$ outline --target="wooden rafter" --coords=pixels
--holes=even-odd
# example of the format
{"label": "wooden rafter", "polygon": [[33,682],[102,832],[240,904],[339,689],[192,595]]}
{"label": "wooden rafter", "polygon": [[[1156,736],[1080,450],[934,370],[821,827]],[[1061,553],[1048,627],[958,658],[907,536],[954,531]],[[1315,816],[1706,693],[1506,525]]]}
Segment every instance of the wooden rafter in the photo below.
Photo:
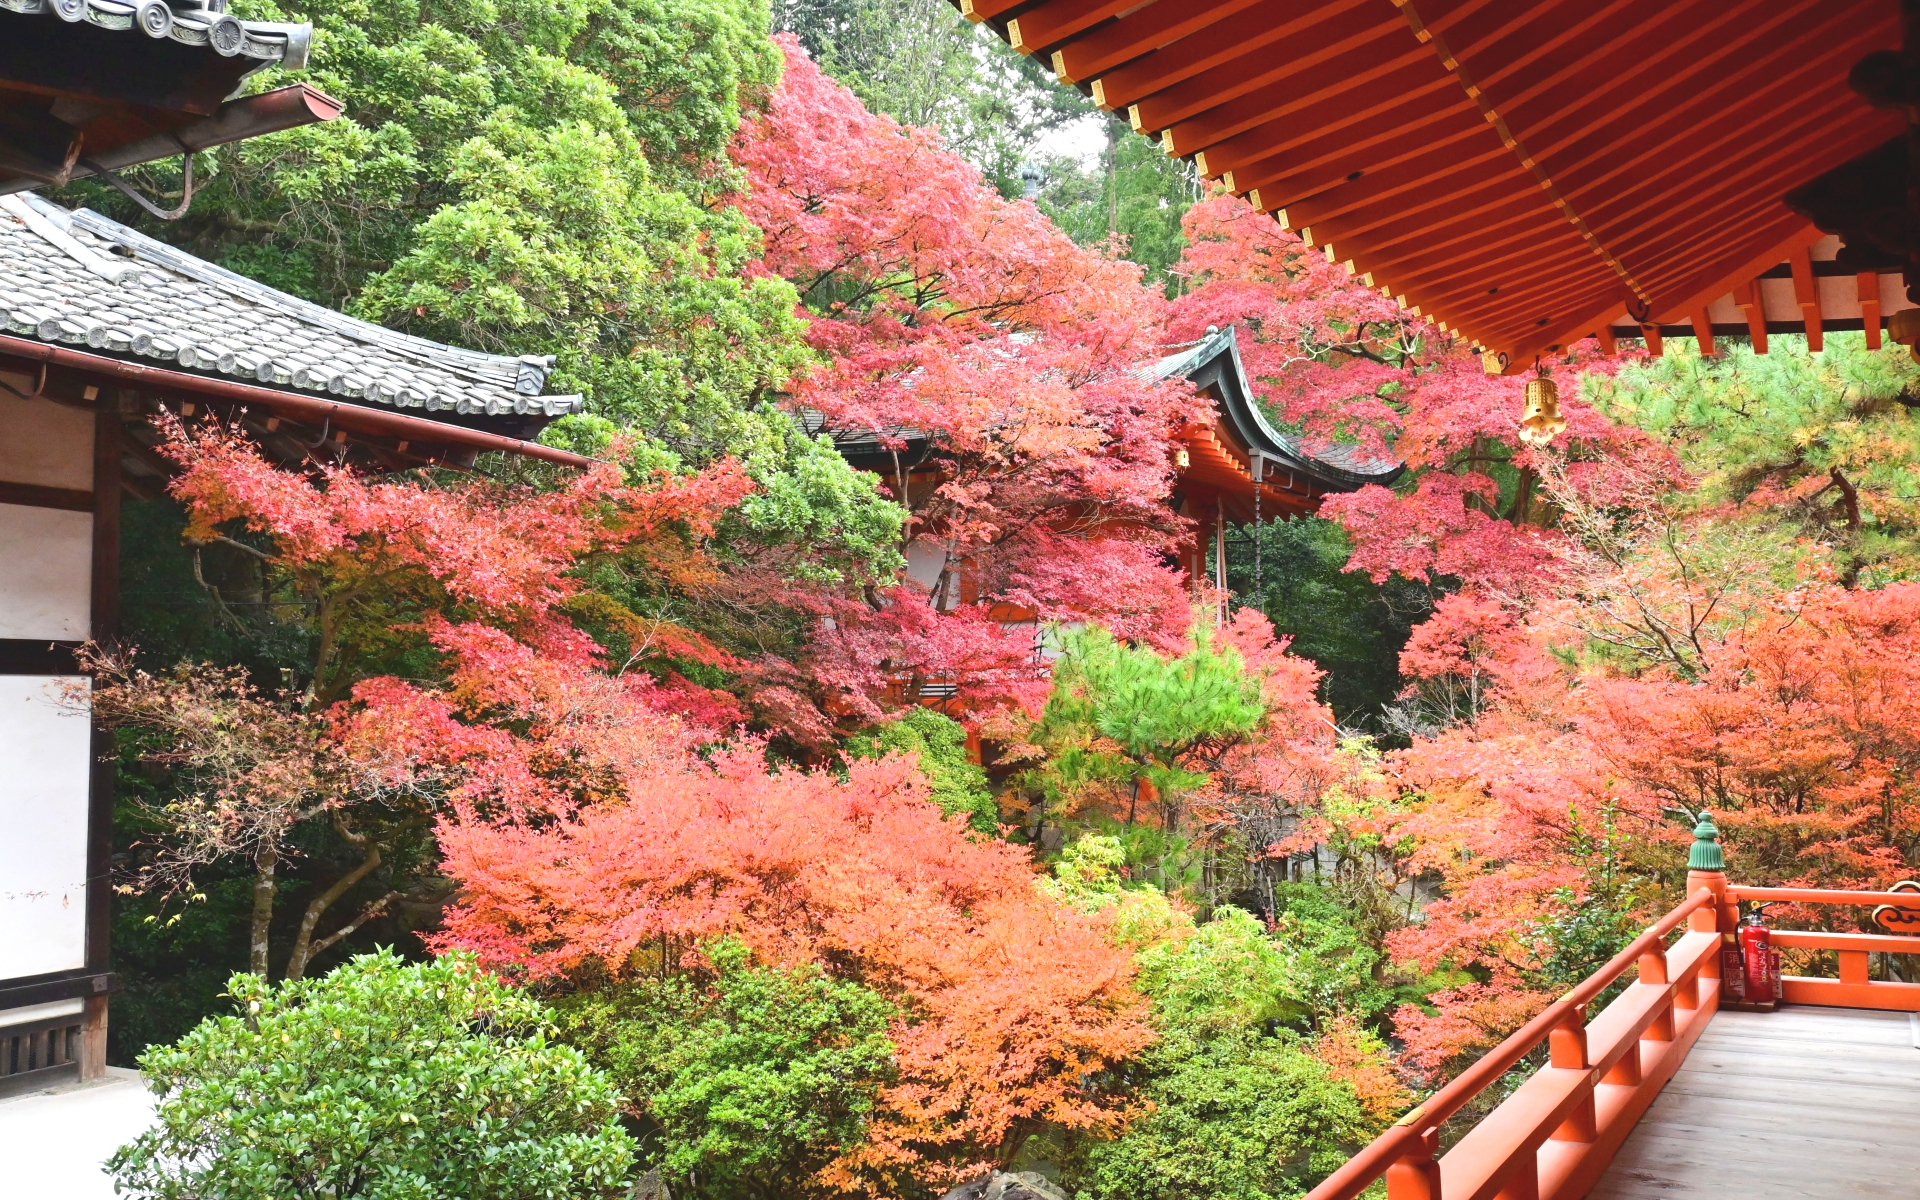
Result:
{"label": "wooden rafter", "polygon": [[[1899,114],[1870,107],[1846,87],[1847,70],[1865,54],[1899,44],[1898,4],[1883,0],[1323,0],[1287,6],[1241,0],[961,0],[962,11],[1003,28],[1017,20],[1020,45],[1196,168],[1275,215],[1384,291],[1519,366],[1628,313],[1651,326],[1715,326],[1731,319],[1704,312],[1780,257],[1749,265],[1810,231],[1780,200],[1785,192],[1892,138],[1903,126]],[[1816,284],[1804,311],[1815,339],[1830,325]]]}

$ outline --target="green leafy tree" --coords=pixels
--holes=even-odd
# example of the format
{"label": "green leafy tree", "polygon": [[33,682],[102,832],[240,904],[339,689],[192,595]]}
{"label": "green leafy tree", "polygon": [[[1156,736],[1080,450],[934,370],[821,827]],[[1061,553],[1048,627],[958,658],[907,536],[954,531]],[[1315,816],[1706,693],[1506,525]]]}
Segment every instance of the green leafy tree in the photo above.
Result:
{"label": "green leafy tree", "polygon": [[1363,906],[1342,900],[1330,887],[1301,882],[1276,885],[1271,936],[1287,962],[1286,976],[1292,992],[1305,1006],[1316,1029],[1344,1014],[1370,1022],[1405,996],[1387,981],[1378,933],[1364,928]]}
{"label": "green leafy tree", "polygon": [[1889,343],[1877,351],[1866,350],[1862,333],[1828,334],[1822,353],[1808,354],[1803,337],[1788,335],[1770,339],[1768,355],[1756,355],[1745,342],[1731,342],[1717,358],[1701,359],[1691,342],[1676,342],[1663,358],[1625,364],[1615,378],[1588,377],[1582,392],[1609,416],[1667,439],[1699,481],[1686,502],[1699,509],[1729,508],[1744,514],[1783,545],[1797,538],[1830,548],[1844,581],[1876,587],[1920,574],[1920,369],[1905,348]]}
{"label": "green leafy tree", "polygon": [[1402,690],[1397,661],[1413,627],[1432,611],[1433,589],[1395,575],[1377,584],[1365,573],[1345,571],[1352,549],[1351,538],[1336,521],[1311,516],[1268,522],[1249,533],[1261,542],[1258,574],[1251,546],[1229,548],[1227,576],[1231,591],[1272,620],[1276,633],[1291,636],[1290,650],[1326,671],[1320,696],[1342,722],[1363,729],[1380,730],[1380,715]]}
{"label": "green leafy tree", "polygon": [[877,475],[851,470],[826,436],[810,439],[797,432],[785,436],[778,454],[753,465],[759,489],[744,500],[735,518],[721,531],[719,552],[736,562],[757,557],[778,558],[775,568],[784,578],[823,585],[890,583],[906,564],[900,548],[906,515],[902,506],[881,499]]}
{"label": "green leafy tree", "polygon": [[871,111],[886,114],[905,124],[938,129],[948,146],[982,171],[1004,196],[1019,196],[1023,190],[1022,167],[1033,157],[1035,143],[1048,131],[1095,113],[1092,104],[1073,89],[1061,87],[1037,60],[1015,52],[989,28],[966,21],[948,0],[775,0],[775,22],[779,29],[793,33],[825,72],[852,90]]}
{"label": "green leafy tree", "polygon": [[1302,935],[1304,921],[1284,919],[1271,933],[1247,912],[1224,905],[1199,926],[1151,886],[1126,887],[1120,878],[1124,853],[1116,837],[1089,836],[1068,847],[1043,889],[1083,908],[1108,910],[1108,937],[1135,948],[1139,986],[1151,999],[1159,1040],[1135,1067],[1140,1096],[1154,1106],[1121,1137],[1111,1142],[1063,1145],[1059,1152],[1079,1200],[1171,1200],[1197,1197],[1266,1200],[1299,1196],[1378,1131],[1386,1105],[1399,1101],[1382,1045],[1354,1025],[1336,1023],[1335,1036],[1312,1042],[1287,1025],[1314,1022],[1326,968],[1311,956],[1322,947]]}
{"label": "green leafy tree", "polygon": [[1306,1019],[1309,1010],[1297,981],[1296,963],[1250,913],[1225,905],[1188,937],[1146,948],[1138,956],[1140,988],[1152,997],[1160,1026],[1193,1035]]}
{"label": "green leafy tree", "polygon": [[618,1123],[618,1093],[576,1050],[550,1041],[550,1014],[543,1006],[459,956],[410,966],[386,952],[353,959],[322,979],[272,985],[253,975],[235,975],[228,986],[240,1015],[209,1018],[174,1046],[151,1049],[140,1063],[158,1100],[157,1125],[111,1156],[108,1166],[122,1194],[158,1199],[284,1200],[288,1197],[382,1200],[519,1200],[530,1197],[614,1197],[623,1193],[634,1159],[634,1144]]}
{"label": "green leafy tree", "polygon": [[1187,245],[1182,219],[1200,194],[1200,177],[1186,161],[1166,156],[1155,141],[1134,135],[1122,114],[1105,114],[1101,122],[1107,138],[1097,160],[1090,163],[1067,155],[1054,155],[1039,164],[1042,179],[1036,203],[1060,228],[1081,245],[1093,245],[1116,239],[1126,258],[1146,268],[1148,278],[1159,282],[1171,296],[1185,289],[1185,276],[1173,270]]}
{"label": "green leafy tree", "polygon": [[[235,10],[251,18],[312,20],[316,31],[312,64],[300,77],[346,102],[343,117],[201,155],[202,188],[187,219],[152,232],[270,285],[416,333],[482,349],[559,356],[551,387],[584,391],[593,415],[648,435],[695,462],[722,453],[769,454],[788,420],[765,402],[809,362],[787,283],[741,273],[758,252],[758,232],[719,197],[739,185],[723,154],[744,109],[769,91],[780,70],[763,0],[463,0],[450,4],[242,0]],[[132,221],[153,226],[116,194],[83,182],[72,196]],[[154,166],[139,173],[153,191],[177,190],[177,167]],[[277,69],[255,77],[259,88],[289,82]]]}
{"label": "green leafy tree", "polygon": [[984,770],[968,758],[965,729],[947,716],[927,707],[915,707],[894,718],[876,725],[848,739],[845,750],[850,757],[879,758],[891,753],[917,754],[920,770],[932,787],[932,798],[946,815],[967,814],[972,827],[981,833],[994,834],[998,825],[998,810]]}
{"label": "green leafy tree", "polygon": [[566,1033],[608,1069],[627,1091],[634,1112],[657,1130],[657,1165],[676,1195],[702,1197],[826,1195],[832,1189],[815,1177],[837,1154],[861,1141],[878,1089],[893,1076],[894,1049],[887,1032],[896,1009],[858,984],[832,979],[813,966],[781,968],[752,966],[749,950],[736,941],[721,941],[709,947],[710,978],[672,972],[613,989],[583,993],[562,1002]]}
{"label": "green leafy tree", "polygon": [[1146,646],[1129,646],[1096,625],[1064,632],[1046,707],[1027,739],[1047,754],[1043,764],[1023,774],[1022,785],[1040,794],[1050,809],[1074,808],[1079,797],[1118,785],[1126,792],[1125,823],[1131,827],[1138,818],[1144,783],[1150,787],[1166,831],[1176,829],[1183,796],[1208,780],[1190,756],[1238,742],[1252,734],[1265,712],[1260,683],[1230,646],[1216,647],[1206,629],[1196,626],[1194,648],[1171,659]]}
{"label": "green leafy tree", "polygon": [[1120,1139],[1092,1147],[1077,1181],[1079,1200],[1289,1200],[1302,1195],[1374,1135],[1378,1127],[1351,1085],[1338,1079],[1292,1037],[1242,1028],[1202,1042],[1172,1034],[1146,1057],[1156,1076],[1142,1091],[1155,1105],[1153,1113]]}

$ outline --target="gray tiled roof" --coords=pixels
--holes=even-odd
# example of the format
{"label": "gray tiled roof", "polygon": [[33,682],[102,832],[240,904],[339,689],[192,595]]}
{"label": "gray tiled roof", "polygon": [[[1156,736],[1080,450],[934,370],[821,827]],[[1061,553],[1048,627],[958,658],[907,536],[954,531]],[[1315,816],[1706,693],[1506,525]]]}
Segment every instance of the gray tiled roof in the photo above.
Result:
{"label": "gray tiled roof", "polygon": [[225,12],[226,0],[216,0],[204,5],[183,0],[170,4],[163,0],[0,0],[0,10],[92,25],[109,30],[124,30],[128,35],[168,40],[190,46],[209,46],[222,57],[251,59],[261,66],[278,64],[294,70],[305,66],[311,42],[312,25],[239,20]]}
{"label": "gray tiled roof", "polygon": [[552,356],[513,358],[457,348],[390,330],[287,295],[140,234],[87,209],[68,212],[35,194],[0,196],[0,323],[15,336],[88,347],[95,352],[122,358],[163,360],[192,371],[298,392],[347,397],[374,406],[467,414],[558,416],[581,411],[581,396],[543,396]]}

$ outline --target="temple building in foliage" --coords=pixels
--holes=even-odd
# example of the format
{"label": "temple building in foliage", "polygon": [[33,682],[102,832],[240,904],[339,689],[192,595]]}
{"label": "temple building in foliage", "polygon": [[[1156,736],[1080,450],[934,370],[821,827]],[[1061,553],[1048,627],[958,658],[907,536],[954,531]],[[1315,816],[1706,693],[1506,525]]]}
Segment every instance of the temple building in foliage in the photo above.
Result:
{"label": "temple building in foliage", "polygon": [[1175,509],[1199,525],[1186,568],[1196,587],[1208,577],[1206,546],[1214,548],[1212,586],[1225,592],[1229,526],[1257,526],[1265,521],[1315,513],[1323,496],[1394,482],[1405,469],[1398,461],[1368,456],[1352,446],[1307,441],[1276,430],[1263,413],[1241,361],[1235,327],[1212,329],[1203,340],[1159,361],[1150,370],[1159,379],[1184,377],[1214,404],[1212,424],[1190,426],[1177,435]]}
{"label": "temple building in foliage", "polygon": [[287,467],[351,465],[373,471],[428,465],[467,466],[482,452],[519,453],[573,466],[587,460],[524,440],[581,400],[546,394],[551,359],[481,354],[404,335],[276,292],[87,210],[67,211],[30,191],[90,175],[131,193],[159,217],[180,216],[192,192],[166,210],[114,173],[122,168],[334,117],[341,105],[304,85],[236,97],[247,76],[265,65],[302,66],[311,27],[241,21],[214,6],[107,0],[0,0],[0,495],[0,857],[0,1095],[103,1072],[112,977],[108,957],[109,845],[114,769],[87,709],[88,680],[75,659],[82,643],[114,639],[122,494],[157,496],[171,471],[148,418],[164,410],[192,422],[211,414],[241,425]]}
{"label": "temple building in foliage", "polygon": [[[1213,404],[1212,421],[1183,428],[1169,448],[1177,471],[1171,504],[1180,515],[1195,521],[1195,535],[1183,551],[1183,565],[1196,590],[1209,582],[1208,547],[1214,547],[1212,585],[1224,591],[1229,528],[1314,513],[1324,496],[1395,481],[1405,469],[1398,461],[1368,457],[1351,446],[1308,442],[1274,428],[1262,412],[1240,358],[1236,329],[1211,329],[1203,339],[1140,369],[1140,373],[1156,380],[1186,378]],[[808,434],[827,433],[849,465],[881,475],[898,494],[909,495],[939,484],[926,431],[908,427],[882,431],[829,428],[819,412],[808,410],[801,415]],[[916,543],[908,552],[908,580],[923,588],[932,588],[946,564],[942,551]]]}
{"label": "temple building in foliage", "polygon": [[[1529,398],[1552,413],[1552,370],[1574,342],[1593,337],[1608,351],[1632,339],[1657,356],[1666,338],[1693,337],[1708,356],[1736,337],[1764,354],[1769,337],[1801,333],[1816,354],[1837,329],[1919,348],[1920,199],[1920,5],[1908,0],[1629,0],[1603,5],[1563,0],[1369,0],[1307,4],[1110,0],[954,0],[1061,79],[1366,282],[1478,350],[1489,373],[1537,373]],[[1920,985],[1888,968],[1920,954],[1920,880],[1879,892],[1745,886],[1704,813],[1697,821],[1679,904],[1311,1190],[1306,1200],[1417,1200],[1916,1195],[1920,1142],[1912,1134],[1920,1060]],[[1765,929],[1759,909],[1784,903],[1783,928]],[[1807,965],[1808,975],[1781,973],[1781,946]]]}

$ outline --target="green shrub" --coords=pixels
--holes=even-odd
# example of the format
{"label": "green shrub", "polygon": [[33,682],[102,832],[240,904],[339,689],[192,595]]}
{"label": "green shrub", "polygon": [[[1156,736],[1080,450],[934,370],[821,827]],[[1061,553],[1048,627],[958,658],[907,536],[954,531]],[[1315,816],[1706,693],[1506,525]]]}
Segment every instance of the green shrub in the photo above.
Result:
{"label": "green shrub", "polygon": [[1077,1200],[1281,1200],[1302,1195],[1370,1138],[1375,1128],[1354,1090],[1301,1048],[1290,1033],[1270,1036],[1246,1029],[1200,1041],[1175,1034],[1147,1055],[1154,1077],[1143,1091],[1155,1110],[1120,1139],[1092,1147],[1079,1182]]}
{"label": "green shrub", "polygon": [[1238,1029],[1275,1021],[1300,1021],[1309,1011],[1300,990],[1298,966],[1252,915],[1236,908],[1222,906],[1189,936],[1147,948],[1138,954],[1140,988],[1152,998],[1157,1024],[1164,1030],[1190,1030],[1201,1033]]}
{"label": "green shrub", "polygon": [[997,830],[998,810],[984,770],[967,757],[965,729],[956,722],[933,709],[918,707],[848,738],[846,753],[853,758],[879,758],[891,753],[917,753],[920,770],[931,786],[934,800],[946,815],[968,814],[974,830],[990,834]]}
{"label": "green shrub", "polygon": [[610,1071],[631,1098],[636,1115],[658,1126],[660,1145],[652,1156],[676,1197],[812,1196],[824,1191],[812,1177],[843,1151],[860,1143],[879,1088],[894,1075],[893,1046],[887,1032],[896,1009],[880,996],[857,984],[832,979],[810,965],[787,969],[752,966],[746,947],[727,939],[708,948],[715,969],[710,984],[674,974],[563,1000],[560,1020],[564,1032]]}
{"label": "green shrub", "polygon": [[159,1099],[157,1126],[111,1156],[108,1166],[121,1193],[164,1200],[286,1200],[299,1196],[340,1200],[553,1200],[620,1196],[632,1168],[635,1144],[618,1123],[619,1095],[577,1050],[550,1041],[550,1014],[543,1006],[458,955],[412,966],[385,951],[353,959],[325,977],[275,985],[249,974],[234,975],[228,988],[241,1015],[210,1017],[172,1046],[149,1049],[140,1063]]}

